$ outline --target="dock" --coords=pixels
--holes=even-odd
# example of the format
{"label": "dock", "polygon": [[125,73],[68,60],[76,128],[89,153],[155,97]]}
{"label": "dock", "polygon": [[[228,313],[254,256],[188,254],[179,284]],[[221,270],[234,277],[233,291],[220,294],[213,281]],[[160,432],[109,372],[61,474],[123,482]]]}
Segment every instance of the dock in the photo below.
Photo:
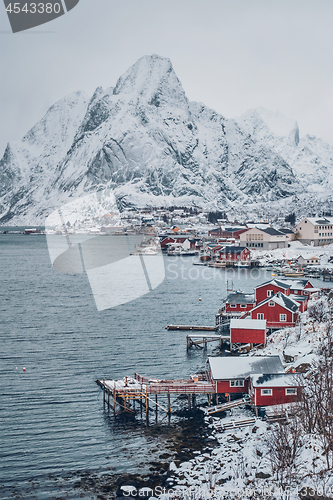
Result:
{"label": "dock", "polygon": [[230,335],[204,334],[192,334],[186,336],[186,345],[188,351],[191,347],[202,348],[206,348],[208,343],[216,341],[220,342],[219,343],[219,347],[221,348],[223,343],[226,342],[230,344]]}
{"label": "dock", "polygon": [[[141,408],[145,408],[147,419],[150,408],[150,403],[166,412],[171,415],[171,395],[188,395],[188,409],[196,405],[196,395],[208,395],[210,403],[212,394],[216,394],[215,387],[213,383],[198,376],[194,376],[190,379],[168,380],[163,380],[144,377],[135,372],[134,378],[130,377],[126,377],[119,381],[103,379],[96,380],[97,384],[103,389],[103,402],[113,409],[115,415],[120,411],[135,414],[135,404],[136,400],[140,404]],[[158,403],[158,395],[163,395],[167,397],[167,408]]]}
{"label": "dock", "polygon": [[167,328],[169,330],[175,330],[194,331],[216,331],[217,327],[218,326],[197,326],[177,325],[168,325]]}

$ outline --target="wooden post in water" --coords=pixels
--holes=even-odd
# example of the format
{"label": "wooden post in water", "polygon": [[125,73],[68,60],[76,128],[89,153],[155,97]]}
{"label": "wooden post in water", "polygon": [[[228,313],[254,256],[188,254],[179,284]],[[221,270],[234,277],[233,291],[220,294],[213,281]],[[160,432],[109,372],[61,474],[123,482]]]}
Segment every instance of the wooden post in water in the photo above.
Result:
{"label": "wooden post in water", "polygon": [[171,404],[170,397],[170,393],[167,394],[168,400],[168,413],[171,414]]}
{"label": "wooden post in water", "polygon": [[189,393],[188,398],[188,408],[190,411],[191,407],[191,396]]}
{"label": "wooden post in water", "polygon": [[103,406],[105,403],[105,379],[103,379]]}
{"label": "wooden post in water", "polygon": [[192,405],[195,409],[196,405],[196,395],[194,394],[192,394]]}
{"label": "wooden post in water", "polygon": [[186,342],[187,350],[189,350],[189,337],[187,334],[186,338]]}
{"label": "wooden post in water", "polygon": [[208,405],[210,408],[211,404],[211,393],[209,393],[208,396]]}
{"label": "wooden post in water", "polygon": [[116,415],[117,411],[116,407],[117,403],[116,389],[116,385],[114,382],[113,398],[114,396],[114,415]]}
{"label": "wooden post in water", "polygon": [[216,405],[218,405],[218,393],[215,393],[216,399]]}

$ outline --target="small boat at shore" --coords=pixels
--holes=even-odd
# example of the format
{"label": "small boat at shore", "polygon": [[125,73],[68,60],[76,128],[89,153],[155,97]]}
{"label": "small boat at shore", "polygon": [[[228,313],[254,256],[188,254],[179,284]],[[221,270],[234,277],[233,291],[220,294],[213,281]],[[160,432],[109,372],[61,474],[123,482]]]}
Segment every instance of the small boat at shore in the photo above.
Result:
{"label": "small boat at shore", "polygon": [[287,277],[300,277],[304,276],[304,272],[302,271],[293,271],[291,270],[287,272],[284,272],[284,276]]}

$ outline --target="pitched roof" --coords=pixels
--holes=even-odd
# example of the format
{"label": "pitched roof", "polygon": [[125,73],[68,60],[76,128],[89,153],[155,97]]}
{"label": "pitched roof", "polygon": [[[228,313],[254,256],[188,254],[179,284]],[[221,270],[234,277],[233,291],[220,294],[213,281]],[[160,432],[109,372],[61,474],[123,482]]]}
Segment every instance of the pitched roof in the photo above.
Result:
{"label": "pitched roof", "polygon": [[256,286],[255,289],[260,288],[269,284],[277,286],[284,289],[289,289],[290,287],[290,283],[291,282],[274,279],[269,281],[268,281]]}
{"label": "pitched roof", "polygon": [[242,292],[232,292],[227,296],[226,303],[240,304],[244,304],[255,303],[255,298],[253,294],[246,294]]}
{"label": "pitched roof", "polygon": [[333,218],[331,217],[328,218],[324,217],[320,218],[320,217],[308,217],[304,219],[300,222],[303,222],[303,220],[307,220],[314,225],[329,225],[333,224]]}
{"label": "pitched roof", "polygon": [[263,229],[261,230],[267,234],[272,235],[284,235],[284,233],[273,228],[268,228],[267,229]]}
{"label": "pitched roof", "polygon": [[208,359],[211,370],[213,380],[227,380],[241,378],[246,378],[253,374],[265,374],[284,373],[284,369],[280,358],[277,354],[276,356],[253,356],[239,357],[235,358],[234,356],[222,357],[209,357]]}
{"label": "pitched roof", "polygon": [[256,374],[251,377],[252,383],[254,387],[297,387],[298,385],[297,381],[295,380],[295,376],[292,374],[288,374],[284,373],[284,374],[279,373],[269,374]]}
{"label": "pitched roof", "polygon": [[252,318],[242,319],[236,319],[232,318],[230,322],[230,329],[246,329],[250,330],[254,329],[259,330],[266,330],[266,320],[250,319]]}
{"label": "pitched roof", "polygon": [[268,298],[261,302],[249,312],[251,313],[259,307],[260,307],[264,304],[270,301],[274,301],[275,303],[292,312],[296,312],[299,308],[299,304],[294,300],[290,298],[281,292],[279,292],[274,295],[273,296]]}
{"label": "pitched roof", "polygon": [[242,251],[246,249],[246,247],[231,246],[227,246],[223,249],[223,253],[237,254],[242,252]]}

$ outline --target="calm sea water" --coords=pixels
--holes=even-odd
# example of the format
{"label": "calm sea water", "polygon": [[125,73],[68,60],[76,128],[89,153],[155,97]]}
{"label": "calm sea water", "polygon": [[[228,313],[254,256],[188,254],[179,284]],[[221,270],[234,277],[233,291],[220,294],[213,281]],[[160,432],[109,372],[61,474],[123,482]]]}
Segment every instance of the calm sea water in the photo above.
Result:
{"label": "calm sea water", "polygon": [[[144,375],[168,378],[186,377],[204,366],[207,353],[200,351],[186,353],[186,332],[165,331],[166,324],[189,324],[212,325],[226,293],[227,282],[236,289],[251,292],[255,284],[271,277],[271,272],[240,270],[236,272],[193,265],[193,258],[165,258],[166,280],[151,293],[124,305],[100,312],[96,310],[89,283],[85,275],[66,275],[55,272],[50,263],[45,236],[0,235],[0,362],[1,394],[0,417],[0,498],[11,498],[14,493],[28,499],[28,487],[34,491],[30,498],[52,498],[52,493],[48,488],[50,476],[68,477],[78,471],[92,471],[136,472],[144,469],[155,448],[163,449],[163,435],[150,434],[145,427],[114,418],[103,406],[103,395],[94,381],[98,378],[119,378],[139,372]],[[319,286],[323,282],[313,281]]]}

